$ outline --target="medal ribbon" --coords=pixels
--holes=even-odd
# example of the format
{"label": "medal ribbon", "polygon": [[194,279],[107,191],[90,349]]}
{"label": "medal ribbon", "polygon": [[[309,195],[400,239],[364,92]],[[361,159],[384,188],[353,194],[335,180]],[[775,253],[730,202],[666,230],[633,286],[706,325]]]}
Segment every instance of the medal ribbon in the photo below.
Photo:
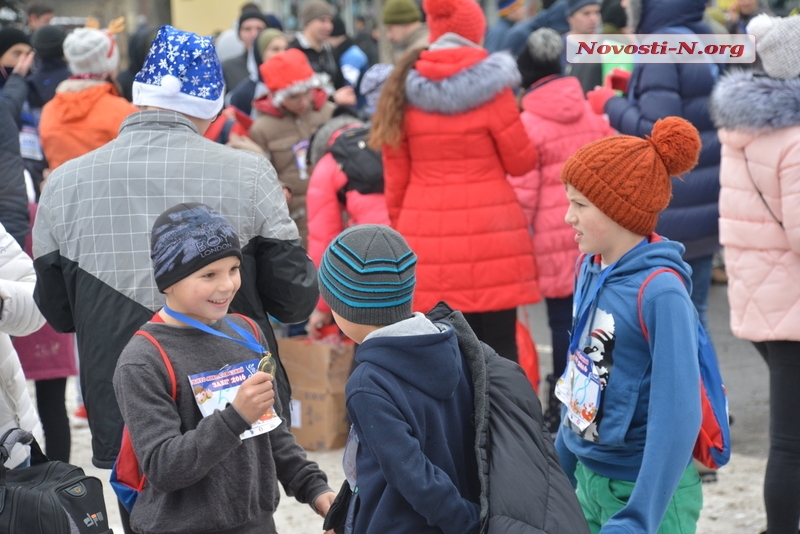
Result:
{"label": "medal ribbon", "polygon": [[[573,354],[576,350],[581,336],[586,326],[594,301],[597,296],[602,285],[618,262],[619,260],[604,269],[591,292],[586,298],[588,303],[577,320],[573,319],[573,327],[570,338],[569,354]],[[578,311],[582,309],[584,295],[582,287],[578,287],[575,294],[575,309]],[[650,241],[646,238],[631,250],[641,247]],[[590,260],[593,261],[593,255]]]}
{"label": "medal ribbon", "polygon": [[259,354],[265,354],[265,349],[250,332],[240,327],[226,318],[224,319],[231,328],[244,338],[242,340],[231,337],[224,333],[214,329],[203,323],[171,309],[165,304],[163,308],[164,312],[171,317],[188,325],[212,335],[233,341],[242,345]]}

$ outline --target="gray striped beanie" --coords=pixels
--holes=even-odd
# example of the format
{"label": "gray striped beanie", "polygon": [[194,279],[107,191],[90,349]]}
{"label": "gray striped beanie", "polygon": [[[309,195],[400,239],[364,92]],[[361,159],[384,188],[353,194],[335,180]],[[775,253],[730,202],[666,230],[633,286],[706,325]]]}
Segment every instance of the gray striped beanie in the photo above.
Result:
{"label": "gray striped beanie", "polygon": [[411,318],[412,298],[416,280],[415,276],[416,256],[399,233],[387,226],[381,225],[359,225],[344,231],[328,246],[322,259],[319,270],[319,285],[323,299],[332,310],[345,319],[356,324],[384,326]]}

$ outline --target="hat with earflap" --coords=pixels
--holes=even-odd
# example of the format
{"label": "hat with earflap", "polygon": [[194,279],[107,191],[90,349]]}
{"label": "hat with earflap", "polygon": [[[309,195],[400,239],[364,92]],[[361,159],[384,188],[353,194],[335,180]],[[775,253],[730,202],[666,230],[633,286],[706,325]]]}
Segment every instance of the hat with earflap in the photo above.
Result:
{"label": "hat with earflap", "polygon": [[701,147],[701,141],[697,129],[686,120],[678,117],[668,117],[655,122],[651,136],[645,138],[623,135],[607,137],[585,145],[566,161],[561,173],[561,181],[574,187],[603,213],[622,227],[637,234],[647,236],[655,230],[659,213],[668,206],[672,193],[671,176],[678,176],[691,170],[697,164]]}
{"label": "hat with earflap", "polygon": [[222,108],[225,88],[221,65],[211,38],[176,29],[166,24],[158,30],[142,69],[136,74],[133,85],[133,104],[139,106],[150,106],[178,112],[190,116],[205,120],[214,118]]}

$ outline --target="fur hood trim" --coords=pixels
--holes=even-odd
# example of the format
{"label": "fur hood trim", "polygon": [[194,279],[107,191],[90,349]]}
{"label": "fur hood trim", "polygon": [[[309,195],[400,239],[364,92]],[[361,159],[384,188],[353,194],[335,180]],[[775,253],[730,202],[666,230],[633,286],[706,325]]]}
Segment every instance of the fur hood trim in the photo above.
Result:
{"label": "fur hood trim", "polygon": [[709,106],[711,117],[717,127],[733,130],[775,130],[800,125],[800,78],[787,79],[783,80],[771,78],[761,73],[750,71],[731,71],[720,80],[712,93]]}
{"label": "fur hood trim", "polygon": [[333,118],[319,128],[314,135],[310,150],[309,160],[313,168],[327,151],[329,142],[335,132],[350,125],[363,125],[363,122],[352,116],[345,114]]}
{"label": "fur hood trim", "polygon": [[331,84],[329,75],[316,73],[306,80],[300,80],[282,89],[275,91],[272,95],[272,102],[276,107],[280,107],[283,101],[287,97],[306,92],[315,89],[323,89],[329,96],[333,94],[333,90]]}
{"label": "fur hood trim", "polygon": [[521,77],[514,59],[508,52],[498,52],[466,69],[439,81],[434,81],[424,77],[415,70],[411,70],[406,81],[406,95],[409,103],[425,111],[452,115],[472,110],[494,99],[497,93],[507,88],[517,88],[521,83]]}

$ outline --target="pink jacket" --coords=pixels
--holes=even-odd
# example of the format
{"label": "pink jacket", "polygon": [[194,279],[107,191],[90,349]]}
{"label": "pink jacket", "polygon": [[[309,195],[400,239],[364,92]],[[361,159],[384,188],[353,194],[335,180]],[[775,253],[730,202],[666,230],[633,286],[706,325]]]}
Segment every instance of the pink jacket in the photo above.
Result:
{"label": "pink jacket", "polygon": [[[326,248],[335,237],[348,227],[360,224],[377,224],[390,225],[384,194],[375,193],[365,195],[353,190],[349,191],[345,194],[346,205],[342,206],[339,201],[338,192],[347,184],[347,176],[339,167],[337,162],[330,153],[325,153],[316,163],[308,185],[306,200],[308,231],[308,253],[314,264],[318,267]],[[317,307],[319,311],[328,312],[330,309],[320,297]],[[337,130],[326,144],[330,146],[342,130]],[[317,135],[324,135],[322,128]]]}
{"label": "pink jacket", "polygon": [[749,72],[731,74],[722,79],[712,95],[712,116],[719,127],[719,137],[722,144],[720,211],[720,239],[725,248],[731,330],[738,337],[754,341],[800,341],[800,193],[800,106],[796,97],[800,92],[800,79],[782,80],[754,76]]}
{"label": "pink jacket", "polygon": [[538,263],[539,284],[542,295],[547,298],[559,298],[571,295],[573,291],[575,261],[579,254],[574,231],[564,220],[568,205],[564,185],[560,180],[561,170],[566,160],[585,144],[615,133],[605,118],[594,113],[585,99],[578,78],[570,77],[546,77],[523,98],[522,122],[539,155],[538,165],[524,176],[508,178],[522,207],[529,226],[533,228],[534,254]]}

